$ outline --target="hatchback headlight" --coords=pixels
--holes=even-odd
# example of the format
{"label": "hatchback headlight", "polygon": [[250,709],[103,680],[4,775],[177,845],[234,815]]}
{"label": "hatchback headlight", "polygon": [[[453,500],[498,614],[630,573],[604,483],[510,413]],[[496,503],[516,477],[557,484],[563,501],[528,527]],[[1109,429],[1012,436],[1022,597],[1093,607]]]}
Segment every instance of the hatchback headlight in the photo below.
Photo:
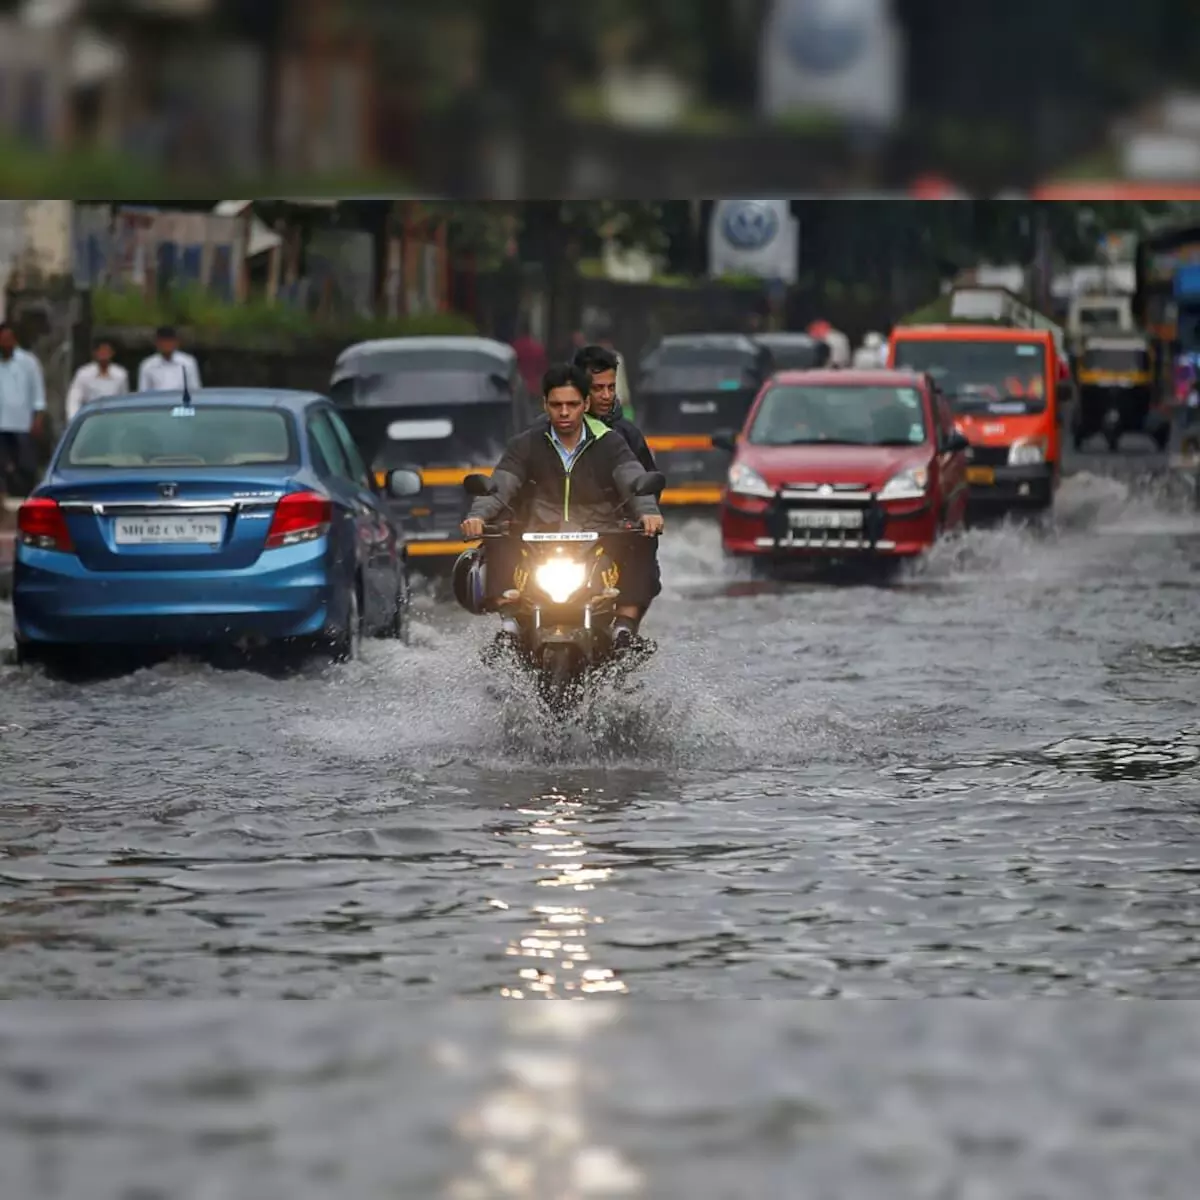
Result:
{"label": "hatchback headlight", "polygon": [[540,564],[535,570],[534,578],[537,585],[549,598],[553,603],[560,604],[567,602],[586,582],[587,572],[584,564],[573,559],[563,558],[556,558]]}
{"label": "hatchback headlight", "polygon": [[1026,466],[1043,464],[1045,460],[1045,441],[1033,441],[1017,442],[1010,447],[1008,458],[1009,466]]}
{"label": "hatchback headlight", "polygon": [[734,463],[729,470],[727,480],[729,491],[737,494],[772,499],[776,493],[759,473],[743,463]]}
{"label": "hatchback headlight", "polygon": [[878,495],[879,500],[916,500],[925,498],[928,483],[928,470],[922,466],[902,471],[888,480]]}

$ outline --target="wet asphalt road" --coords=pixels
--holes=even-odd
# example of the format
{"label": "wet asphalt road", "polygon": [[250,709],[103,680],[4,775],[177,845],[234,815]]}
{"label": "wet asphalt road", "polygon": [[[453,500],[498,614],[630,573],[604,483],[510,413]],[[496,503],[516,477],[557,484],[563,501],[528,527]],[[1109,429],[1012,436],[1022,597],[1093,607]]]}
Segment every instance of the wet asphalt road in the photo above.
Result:
{"label": "wet asphalt road", "polygon": [[[667,591],[650,618],[662,649],[633,691],[598,698],[585,731],[548,728],[516,681],[480,669],[476,650],[491,629],[429,603],[413,648],[370,643],[362,663],[282,679],[182,662],[80,686],[0,667],[0,997],[0,1055],[0,1196],[533,1196],[1194,1197],[1200,1150],[1189,1127],[1200,1079],[1194,1007],[1094,1001],[1200,999],[1200,718],[1197,713],[1199,517],[1166,493],[1154,457],[1078,461],[1050,530],[975,530],[890,588],[750,584],[723,567],[712,528],[677,529],[663,548]],[[512,1003],[582,994],[583,1007]],[[1057,997],[1073,1004],[971,1004]],[[740,1004],[835,997],[839,1004]],[[924,1000],[881,1008],[848,1000]]]}

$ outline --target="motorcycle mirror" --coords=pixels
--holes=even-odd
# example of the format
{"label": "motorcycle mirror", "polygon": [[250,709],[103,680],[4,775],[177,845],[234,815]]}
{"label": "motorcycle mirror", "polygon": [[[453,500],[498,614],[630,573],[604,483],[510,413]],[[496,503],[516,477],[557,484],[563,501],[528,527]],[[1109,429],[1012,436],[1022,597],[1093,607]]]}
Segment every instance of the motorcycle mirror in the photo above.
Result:
{"label": "motorcycle mirror", "polygon": [[658,495],[666,488],[666,477],[660,472],[646,472],[633,484],[633,493],[638,496]]}
{"label": "motorcycle mirror", "polygon": [[497,490],[497,484],[488,476],[476,473],[465,476],[463,480],[463,488],[470,496],[479,497],[494,495]]}
{"label": "motorcycle mirror", "polygon": [[735,451],[735,433],[728,431],[719,431],[712,436],[712,443],[714,448],[731,452]]}
{"label": "motorcycle mirror", "polygon": [[944,452],[949,453],[956,453],[964,451],[968,449],[970,445],[968,438],[960,432],[956,430],[946,436],[944,444]]}
{"label": "motorcycle mirror", "polygon": [[387,472],[386,487],[388,495],[393,498],[404,498],[416,495],[422,490],[423,484],[422,477],[417,471],[400,468]]}

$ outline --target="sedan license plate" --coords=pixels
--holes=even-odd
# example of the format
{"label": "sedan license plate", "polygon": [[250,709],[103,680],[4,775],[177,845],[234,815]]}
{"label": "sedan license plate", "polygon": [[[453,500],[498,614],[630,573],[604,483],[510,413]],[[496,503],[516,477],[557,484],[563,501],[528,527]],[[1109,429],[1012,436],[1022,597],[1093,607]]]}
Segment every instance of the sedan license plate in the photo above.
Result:
{"label": "sedan license plate", "polygon": [[170,516],[166,517],[123,517],[115,519],[114,530],[114,539],[117,545],[215,545],[221,542],[224,531],[224,518],[217,516]]}
{"label": "sedan license plate", "polygon": [[995,472],[993,467],[968,467],[967,472],[967,482],[973,484],[992,485],[995,481]]}
{"label": "sedan license plate", "polygon": [[813,511],[793,510],[789,516],[791,528],[812,529],[859,529],[863,523],[863,514],[859,511]]}

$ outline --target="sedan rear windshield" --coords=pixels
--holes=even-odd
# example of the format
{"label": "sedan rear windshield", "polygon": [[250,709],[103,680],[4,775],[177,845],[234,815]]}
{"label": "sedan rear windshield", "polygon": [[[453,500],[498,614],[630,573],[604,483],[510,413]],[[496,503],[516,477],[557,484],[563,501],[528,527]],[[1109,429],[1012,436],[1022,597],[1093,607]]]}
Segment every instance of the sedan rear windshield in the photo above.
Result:
{"label": "sedan rear windshield", "polygon": [[774,446],[820,444],[879,446],[923,445],[927,437],[924,403],[920,393],[912,387],[832,385],[776,385],[764,394],[747,437],[750,444]]}
{"label": "sedan rear windshield", "polygon": [[66,449],[62,465],[79,468],[216,467],[295,464],[298,460],[292,423],[287,414],[271,409],[205,406],[193,408],[130,408],[98,412],[84,418]]}

